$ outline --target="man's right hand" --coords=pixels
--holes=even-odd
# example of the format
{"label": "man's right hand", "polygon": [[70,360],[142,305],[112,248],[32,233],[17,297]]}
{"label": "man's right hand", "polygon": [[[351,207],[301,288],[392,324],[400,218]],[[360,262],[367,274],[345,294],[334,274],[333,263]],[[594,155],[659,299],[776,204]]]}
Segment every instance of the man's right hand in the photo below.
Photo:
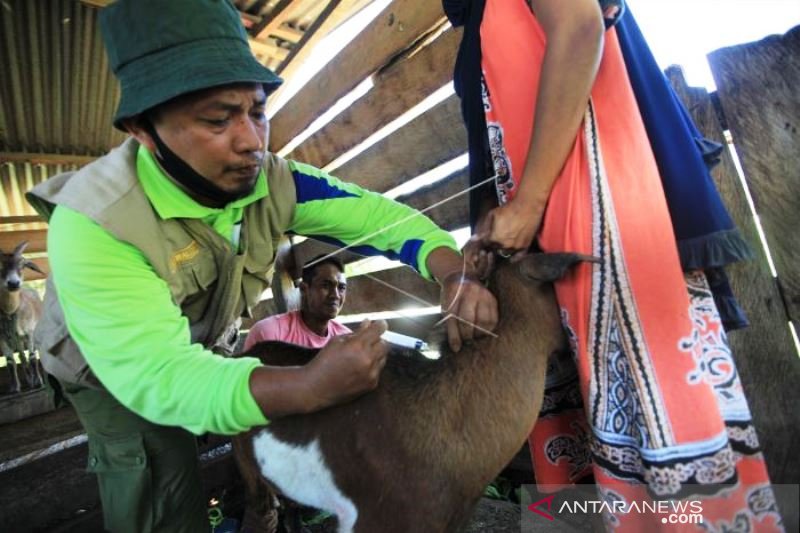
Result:
{"label": "man's right hand", "polygon": [[289,415],[311,413],[354,398],[374,389],[378,383],[380,373],[386,362],[388,346],[380,337],[387,329],[386,322],[365,320],[356,333],[333,338],[317,355],[312,361],[303,366],[260,366],[251,373],[249,382],[251,393],[267,419]]}
{"label": "man's right hand", "polygon": [[380,337],[387,329],[386,322],[365,320],[356,333],[334,337],[306,367],[309,377],[309,394],[314,396],[320,409],[352,399],[377,387],[380,373],[386,362],[388,346]]}

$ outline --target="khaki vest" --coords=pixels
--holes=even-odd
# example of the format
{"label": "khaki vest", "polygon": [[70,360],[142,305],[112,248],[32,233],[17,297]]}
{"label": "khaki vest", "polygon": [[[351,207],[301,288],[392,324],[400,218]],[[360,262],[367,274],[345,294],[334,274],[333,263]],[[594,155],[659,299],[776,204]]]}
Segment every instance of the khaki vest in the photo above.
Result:
{"label": "khaki vest", "polygon": [[[265,158],[264,168],[268,181],[269,195],[245,207],[242,222],[239,251],[234,251],[229,242],[199,219],[161,219],[150,203],[136,175],[137,141],[129,139],[113,151],[78,171],[54,176],[27,193],[27,200],[48,220],[56,205],[64,205],[87,216],[120,240],[131,244],[142,252],[159,276],[167,282],[173,301],[189,320],[192,340],[220,353],[231,353],[237,337],[240,317],[247,316],[269,284],[278,243],[291,221],[296,203],[296,193],[291,171],[284,160],[272,154]],[[35,336],[45,370],[63,381],[97,387],[99,383],[68,332],[51,275],[48,279],[43,316],[36,329]]]}

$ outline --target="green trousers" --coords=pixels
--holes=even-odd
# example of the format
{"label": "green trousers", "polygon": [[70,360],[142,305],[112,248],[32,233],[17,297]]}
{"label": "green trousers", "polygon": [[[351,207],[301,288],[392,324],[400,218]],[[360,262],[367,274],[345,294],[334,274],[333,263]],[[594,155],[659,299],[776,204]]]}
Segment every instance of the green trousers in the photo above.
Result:
{"label": "green trousers", "polygon": [[64,393],[75,409],[87,433],[89,449],[88,470],[97,476],[103,510],[105,529],[113,533],[188,532],[209,532],[210,528],[199,471],[199,462],[195,437],[184,429],[153,424],[124,407],[106,391],[61,383]]}

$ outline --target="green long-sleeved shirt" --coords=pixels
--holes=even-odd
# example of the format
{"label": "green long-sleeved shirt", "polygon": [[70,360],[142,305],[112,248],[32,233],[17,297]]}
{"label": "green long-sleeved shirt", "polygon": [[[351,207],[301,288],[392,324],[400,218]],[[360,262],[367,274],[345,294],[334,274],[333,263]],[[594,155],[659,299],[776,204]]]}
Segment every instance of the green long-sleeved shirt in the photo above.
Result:
{"label": "green long-sleeved shirt", "polygon": [[[167,283],[159,277],[140,250],[117,239],[85,215],[60,205],[51,216],[48,238],[50,264],[69,331],[96,376],[123,405],[154,423],[181,426],[197,434],[207,432],[234,434],[267,422],[249,390],[249,375],[260,363],[254,358],[223,358],[191,342],[189,323],[172,300]],[[409,208],[349,183],[345,183],[309,165],[289,161],[297,193],[297,205],[288,232],[347,243],[387,227],[413,213]],[[269,194],[266,177],[261,173],[253,193],[218,210],[197,204],[164,175],[148,151],[140,147],[136,169],[145,193],[161,218],[200,218],[228,240],[235,243],[244,207]],[[379,253],[404,261],[429,278],[426,263],[429,252],[441,246],[457,249],[451,236],[434,225],[430,220],[420,215],[376,235],[354,249],[363,253]]]}

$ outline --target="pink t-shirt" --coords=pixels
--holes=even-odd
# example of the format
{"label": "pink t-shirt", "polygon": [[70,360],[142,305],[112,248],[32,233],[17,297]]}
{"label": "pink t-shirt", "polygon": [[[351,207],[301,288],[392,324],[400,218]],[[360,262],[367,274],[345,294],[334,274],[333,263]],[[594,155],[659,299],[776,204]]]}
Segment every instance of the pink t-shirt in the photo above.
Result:
{"label": "pink t-shirt", "polygon": [[281,341],[311,348],[320,348],[325,346],[333,336],[353,333],[349,328],[333,320],[329,320],[327,335],[323,336],[318,335],[309,329],[302,319],[300,311],[293,311],[288,313],[271,316],[258,322],[251,328],[245,341],[243,350],[246,351],[259,342],[268,340]]}

